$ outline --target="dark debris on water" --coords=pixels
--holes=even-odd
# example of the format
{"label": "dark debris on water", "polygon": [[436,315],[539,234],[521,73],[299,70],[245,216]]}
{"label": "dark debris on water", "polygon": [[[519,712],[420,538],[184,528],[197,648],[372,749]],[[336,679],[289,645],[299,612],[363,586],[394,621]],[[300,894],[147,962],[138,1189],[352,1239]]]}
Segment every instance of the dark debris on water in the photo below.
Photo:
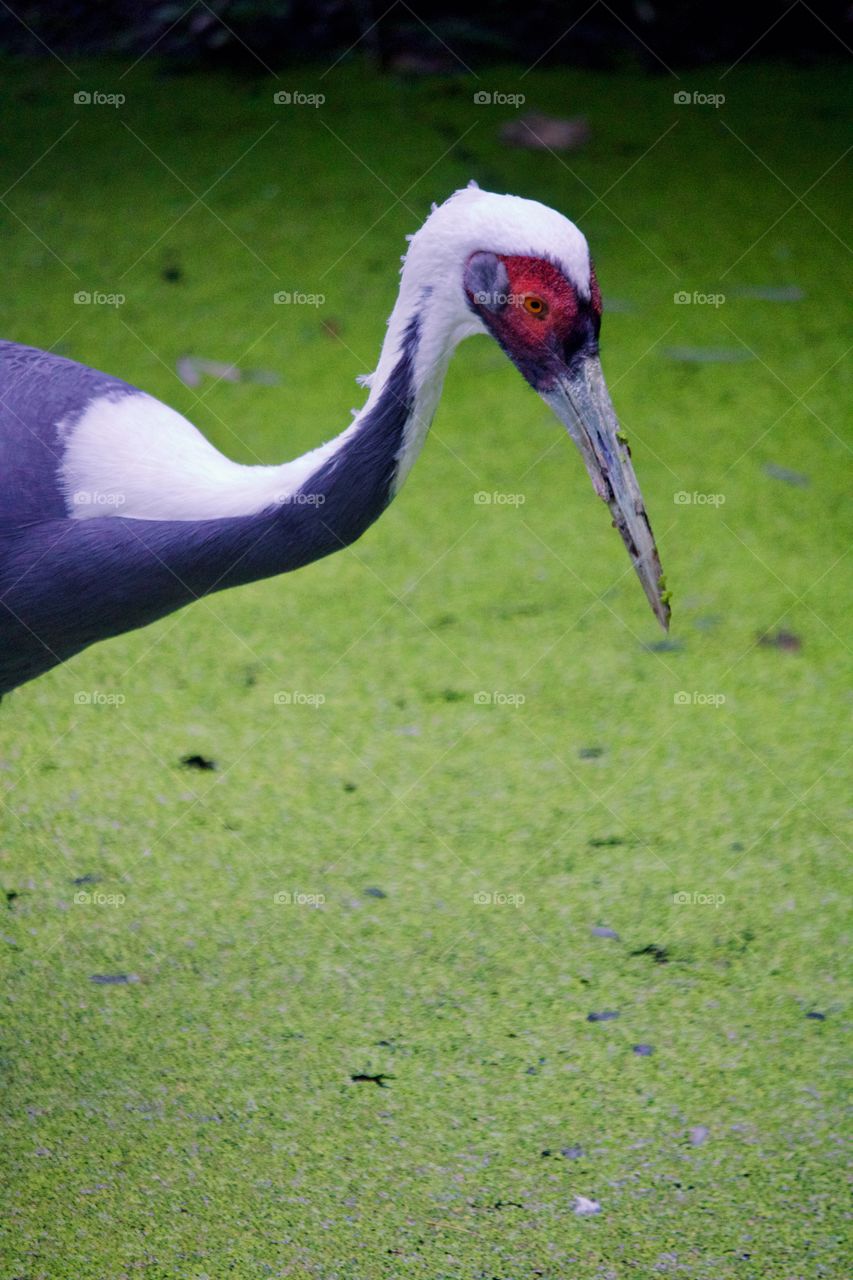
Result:
{"label": "dark debris on water", "polygon": [[181,765],[188,768],[192,768],[204,771],[212,771],[217,769],[217,763],[212,759],[199,754],[191,754],[181,758]]}
{"label": "dark debris on water", "polygon": [[760,633],[757,637],[758,644],[763,647],[772,648],[788,652],[799,652],[802,648],[802,642],[799,636],[792,632],[784,629],[780,629],[774,633]]}
{"label": "dark debris on water", "polygon": [[669,963],[670,955],[667,948],[658,944],[652,943],[640,948],[632,951],[631,956],[648,956],[653,959],[656,964],[665,964]]}
{"label": "dark debris on water", "polygon": [[357,1083],[368,1082],[373,1083],[382,1088],[387,1088],[386,1081],[394,1078],[392,1074],[380,1073],[373,1074],[372,1073],[355,1073],[350,1075],[350,1080]]}
{"label": "dark debris on water", "polygon": [[584,1149],[579,1145],[568,1146],[562,1147],[555,1151],[549,1148],[543,1149],[541,1155],[543,1158],[557,1156],[567,1159],[575,1160],[583,1158],[585,1154]]}

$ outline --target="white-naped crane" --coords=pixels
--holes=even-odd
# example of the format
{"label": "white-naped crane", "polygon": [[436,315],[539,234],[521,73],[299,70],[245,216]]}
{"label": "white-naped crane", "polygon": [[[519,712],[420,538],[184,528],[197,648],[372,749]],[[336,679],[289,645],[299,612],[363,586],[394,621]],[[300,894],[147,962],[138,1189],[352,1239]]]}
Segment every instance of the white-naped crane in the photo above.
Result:
{"label": "white-naped crane", "polygon": [[399,490],[424,441],[439,398],[449,357],[463,337],[488,332],[567,428],[583,457],[596,491],[608,505],[654,612],[665,628],[670,614],[658,554],[630,457],[605,386],[598,355],[601,297],[584,235],[563,215],[533,200],[482,191],[472,183],[436,208],[411,240],[403,262],[400,288],[365,405],[342,434],[292,461],[276,466],[241,466],[219,453],[182,415],[121,380],[58,356],[11,342],[0,343],[0,694],[35,677],[94,642],[137,628],[212,592],[301,567],[352,543],[379,516]]}

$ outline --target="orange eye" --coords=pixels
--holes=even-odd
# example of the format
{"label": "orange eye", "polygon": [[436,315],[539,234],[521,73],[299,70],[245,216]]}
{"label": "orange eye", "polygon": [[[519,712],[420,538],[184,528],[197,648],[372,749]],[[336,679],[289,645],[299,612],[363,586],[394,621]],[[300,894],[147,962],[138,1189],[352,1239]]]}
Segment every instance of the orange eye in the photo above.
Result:
{"label": "orange eye", "polygon": [[524,309],[531,315],[541,318],[547,314],[548,308],[547,303],[540,297],[536,295],[526,295],[523,300]]}

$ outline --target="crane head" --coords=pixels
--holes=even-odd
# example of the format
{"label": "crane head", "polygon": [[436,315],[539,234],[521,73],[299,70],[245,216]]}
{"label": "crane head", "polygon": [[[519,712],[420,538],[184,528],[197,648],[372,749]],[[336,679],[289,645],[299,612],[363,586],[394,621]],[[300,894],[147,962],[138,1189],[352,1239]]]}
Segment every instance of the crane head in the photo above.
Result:
{"label": "crane head", "polygon": [[599,355],[602,299],[591,261],[585,290],[574,284],[554,262],[536,256],[499,254],[480,250],[468,257],[464,270],[464,288],[469,304],[514,364],[564,424],[581,453],[596,493],[607,503],[653,611],[665,630],[669,626],[670,611],[657,549],[625,437],[621,430],[604,381]]}
{"label": "crane head", "polygon": [[434,281],[436,259],[442,264],[441,277],[455,293],[448,296],[448,307],[457,314],[457,336],[485,331],[495,338],[511,361],[562,422],[581,453],[596,493],[606,502],[656,617],[666,630],[671,614],[657,549],[626,439],[620,428],[604,379],[599,356],[602,299],[586,241],[577,227],[558,212],[533,200],[482,191],[473,183],[436,208],[412,242],[405,266],[431,266]]}

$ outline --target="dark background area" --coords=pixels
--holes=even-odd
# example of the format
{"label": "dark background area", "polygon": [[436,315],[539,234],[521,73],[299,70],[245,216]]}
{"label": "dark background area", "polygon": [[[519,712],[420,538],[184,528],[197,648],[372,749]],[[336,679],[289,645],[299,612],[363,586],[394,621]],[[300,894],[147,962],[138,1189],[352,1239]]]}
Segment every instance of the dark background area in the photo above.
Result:
{"label": "dark background area", "polygon": [[664,72],[664,64],[688,67],[741,58],[785,58],[804,65],[829,55],[841,57],[851,41],[852,6],[843,2],[808,5],[801,0],[749,4],[713,0],[660,4],[647,0],[566,3],[546,0],[521,5],[515,0],[486,0],[460,8],[449,0],[420,0],[416,9],[401,0],[315,0],[221,0],[151,4],[130,0],[81,3],[38,0],[0,9],[0,48],[15,54],[40,56],[50,52],[68,55],[141,55],[153,47],[179,67],[214,66],[263,73],[257,50],[269,66],[280,67],[299,61],[342,56],[354,47],[384,69],[425,73],[465,70],[463,60],[522,61],[612,69],[637,62],[652,72]]}

